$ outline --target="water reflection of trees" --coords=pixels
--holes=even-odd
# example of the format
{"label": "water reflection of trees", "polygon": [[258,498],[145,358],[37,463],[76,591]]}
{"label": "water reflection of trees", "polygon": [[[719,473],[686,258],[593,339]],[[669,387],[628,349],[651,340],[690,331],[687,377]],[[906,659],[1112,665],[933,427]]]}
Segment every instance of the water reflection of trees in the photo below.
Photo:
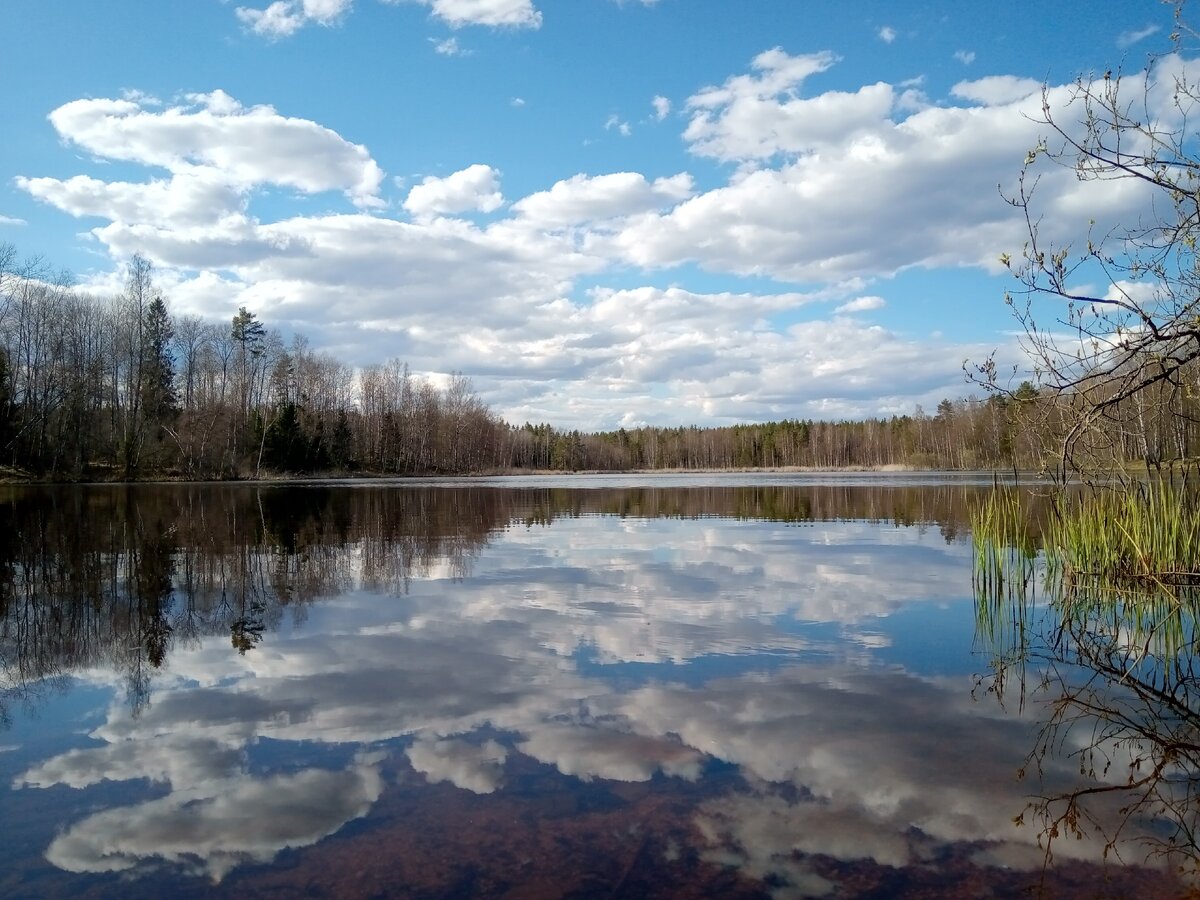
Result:
{"label": "water reflection of trees", "polygon": [[[1200,670],[1197,666],[1197,610],[1200,606],[1200,589],[1194,584],[1117,585],[1083,577],[1068,579],[1045,573],[1035,558],[1017,553],[1008,558],[1006,577],[976,575],[978,638],[991,659],[991,668],[980,684],[1006,705],[1023,708],[1039,718],[1038,735],[1021,774],[1039,779],[1038,792],[1016,822],[1037,827],[1049,858],[1057,840],[1099,836],[1107,852],[1126,859],[1132,852],[1147,858],[1160,857],[1200,874],[1200,848],[1197,843],[1200,814]],[[1074,771],[1078,777],[1064,781],[1063,771]]]}
{"label": "water reflection of trees", "polygon": [[402,593],[410,578],[438,567],[460,577],[499,519],[497,506],[442,493],[439,503],[409,492],[217,488],[202,486],[22,490],[10,492],[0,505],[0,566],[0,688],[9,699],[35,700],[53,678],[81,669],[108,665],[126,674],[128,699],[136,712],[147,700],[151,672],[163,666],[175,642],[194,643],[207,636],[227,633],[235,650],[247,653],[286,618],[302,620],[309,603],[358,587],[371,590]]}
{"label": "water reflection of trees", "polygon": [[799,523],[840,520],[858,520],[907,526],[938,526],[948,541],[957,538],[966,528],[968,502],[979,495],[981,489],[973,486],[948,484],[917,486],[858,485],[845,483],[820,485],[662,488],[654,487],[577,490],[562,488],[513,492],[521,498],[514,510],[514,518],[524,519],[527,524],[551,522],[555,517],[595,514],[655,518],[695,518],[714,516]]}
{"label": "water reflection of trees", "polygon": [[917,487],[860,486],[655,488],[582,490],[350,485],[254,486],[189,485],[5,488],[0,495],[0,716],[5,703],[33,701],[74,670],[107,667],[125,673],[128,700],[135,712],[147,703],[152,674],[165,665],[174,645],[196,645],[202,638],[226,634],[234,651],[247,654],[285,621],[302,622],[311,603],[355,589],[401,595],[415,576],[466,577],[477,554],[495,531],[515,525],[547,524],[562,516],[606,515],[685,518],[719,516],[801,523],[845,518],[940,528],[948,541],[963,531],[970,488],[961,486]]}

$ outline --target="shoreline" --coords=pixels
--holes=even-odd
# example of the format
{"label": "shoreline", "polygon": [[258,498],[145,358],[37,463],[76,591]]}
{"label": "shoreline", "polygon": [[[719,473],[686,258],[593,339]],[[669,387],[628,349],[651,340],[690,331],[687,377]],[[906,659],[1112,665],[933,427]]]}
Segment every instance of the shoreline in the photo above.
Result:
{"label": "shoreline", "polygon": [[[498,478],[561,478],[566,479],[603,476],[622,477],[659,476],[754,475],[901,475],[947,473],[1013,476],[1013,469],[963,469],[927,468],[904,464],[890,464],[878,466],[814,467],[810,466],[724,467],[598,470],[510,469],[463,473],[402,474],[369,472],[347,472],[291,473],[265,472],[256,477],[205,478],[176,474],[155,473],[135,480],[121,479],[82,478],[77,480],[57,480],[45,479],[7,467],[0,467],[0,485],[17,486],[69,486],[185,484],[240,485],[262,484],[271,485],[371,482],[411,483],[454,480],[471,481]],[[1018,470],[1016,475],[1032,477],[1037,474],[1032,470]]]}

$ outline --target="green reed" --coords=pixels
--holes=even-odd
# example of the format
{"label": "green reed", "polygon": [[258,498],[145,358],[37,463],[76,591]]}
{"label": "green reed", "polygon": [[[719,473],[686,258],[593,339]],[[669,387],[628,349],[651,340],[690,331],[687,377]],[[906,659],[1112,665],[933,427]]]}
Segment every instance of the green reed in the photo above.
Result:
{"label": "green reed", "polygon": [[996,487],[980,505],[969,509],[974,556],[973,580],[976,603],[976,630],[997,670],[1007,669],[1024,653],[1029,618],[1034,600],[1038,548],[1030,526],[1031,517],[1019,489]]}
{"label": "green reed", "polygon": [[1064,500],[1057,515],[1048,521],[1044,538],[1048,569],[1069,580],[1088,576],[1121,588],[1134,583],[1188,584],[1200,580],[1200,508],[1194,488],[1163,480],[1127,488],[1102,490],[1071,500]]}
{"label": "green reed", "polygon": [[1200,495],[1189,484],[1164,480],[1127,487],[1098,488],[1089,492],[1061,493],[1054,497],[1050,512],[1036,525],[1026,505],[1029,495],[997,487],[971,514],[978,633],[996,659],[1020,655],[1025,624],[1030,619],[1039,567],[1042,572],[1046,598],[1066,632],[1125,656],[1129,665],[1157,659],[1156,667],[1175,668],[1181,654],[1190,654],[1196,645],[1196,616],[1200,601]]}

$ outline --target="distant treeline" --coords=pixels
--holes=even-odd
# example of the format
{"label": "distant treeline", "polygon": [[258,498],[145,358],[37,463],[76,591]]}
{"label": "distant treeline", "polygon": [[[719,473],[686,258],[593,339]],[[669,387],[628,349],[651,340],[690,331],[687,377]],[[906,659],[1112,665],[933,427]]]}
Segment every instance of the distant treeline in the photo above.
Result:
{"label": "distant treeline", "polygon": [[[121,295],[102,299],[79,292],[39,260],[19,262],[12,246],[0,244],[0,464],[49,480],[124,479],[159,477],[240,478],[266,473],[365,473],[415,475],[541,470],[552,471],[780,467],[1032,468],[1042,465],[1053,446],[1059,403],[1026,384],[1013,395],[940,402],[935,412],[853,421],[798,420],[707,428],[644,427],[600,433],[559,430],[548,424],[506,424],[482,402],[462,375],[435,382],[412,374],[402,361],[356,369],[294,337],[289,343],[243,307],[227,324],[171,313],[154,283],[150,263],[134,257]],[[1187,457],[1200,440],[1194,419],[1146,406],[1107,427],[1105,446],[1117,460]]]}
{"label": "distant treeline", "polygon": [[1027,466],[1036,461],[1038,455],[1019,439],[1018,421],[1006,401],[998,397],[982,403],[976,400],[942,401],[933,417],[918,409],[913,415],[851,421],[791,420],[719,427],[645,427],[593,434],[559,431],[548,425],[525,425],[510,432],[510,465],[521,468],[563,470],[802,468],[868,468],[899,467],[957,469]]}

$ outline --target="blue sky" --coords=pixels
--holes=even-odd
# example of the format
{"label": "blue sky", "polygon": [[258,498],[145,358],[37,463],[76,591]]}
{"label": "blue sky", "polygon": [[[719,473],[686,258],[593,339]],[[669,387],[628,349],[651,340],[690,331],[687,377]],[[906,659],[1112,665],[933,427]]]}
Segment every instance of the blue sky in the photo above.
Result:
{"label": "blue sky", "polygon": [[[148,3],[135,0],[6,0],[0,76],[8,87],[0,155],[0,240],[73,271],[81,285],[101,295],[119,290],[123,264],[134,251],[149,256],[173,311],[226,321],[244,304],[266,323],[358,366],[400,357],[425,373],[463,372],[504,417],[580,428],[887,415],[969,393],[961,364],[997,348],[1002,359],[1018,360],[997,257],[1020,249],[1023,232],[996,187],[1012,183],[1039,132],[1029,119],[1045,82],[1058,98],[1077,75],[1119,67],[1138,74],[1151,53],[1168,52],[1173,7],[1159,2],[855,4],[790,0],[243,0]],[[1137,214],[1140,200],[1117,186],[1079,186],[1069,172],[1048,172],[1041,188],[1048,231],[1076,237],[1094,212],[1117,219]]]}

